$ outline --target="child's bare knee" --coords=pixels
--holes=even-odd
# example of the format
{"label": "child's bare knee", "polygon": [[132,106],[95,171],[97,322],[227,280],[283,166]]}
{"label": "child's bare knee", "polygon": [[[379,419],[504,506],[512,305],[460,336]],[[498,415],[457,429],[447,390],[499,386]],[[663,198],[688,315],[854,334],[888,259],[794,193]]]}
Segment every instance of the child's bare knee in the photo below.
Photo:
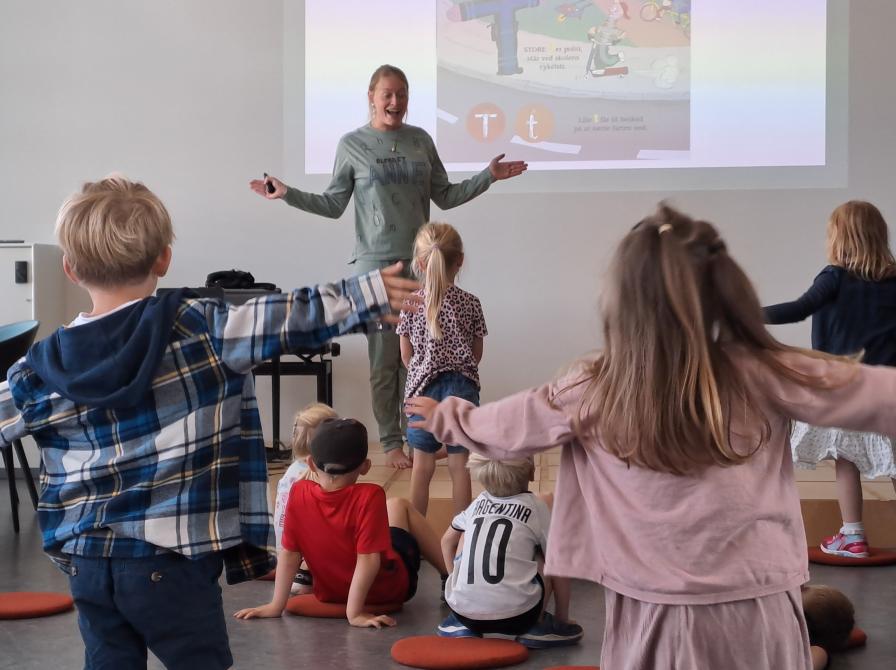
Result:
{"label": "child's bare knee", "polygon": [[386,503],[387,507],[387,512],[390,518],[391,518],[393,514],[400,514],[406,511],[410,503],[406,498],[389,498]]}

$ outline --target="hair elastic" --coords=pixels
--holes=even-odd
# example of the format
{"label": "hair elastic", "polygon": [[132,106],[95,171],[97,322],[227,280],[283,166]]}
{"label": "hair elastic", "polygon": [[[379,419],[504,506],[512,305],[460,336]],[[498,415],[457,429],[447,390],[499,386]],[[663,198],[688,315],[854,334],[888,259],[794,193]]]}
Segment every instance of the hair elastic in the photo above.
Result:
{"label": "hair elastic", "polygon": [[673,230],[673,228],[672,224],[666,223],[661,225],[658,228],[658,234],[662,235],[662,234],[667,232]]}

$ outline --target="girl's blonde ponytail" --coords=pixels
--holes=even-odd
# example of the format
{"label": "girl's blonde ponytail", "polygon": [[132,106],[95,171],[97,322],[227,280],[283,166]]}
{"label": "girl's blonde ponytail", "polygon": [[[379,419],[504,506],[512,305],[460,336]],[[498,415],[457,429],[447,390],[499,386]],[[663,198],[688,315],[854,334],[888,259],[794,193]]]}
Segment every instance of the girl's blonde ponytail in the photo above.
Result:
{"label": "girl's blonde ponytail", "polygon": [[415,240],[415,255],[414,271],[422,279],[424,294],[424,312],[429,332],[433,340],[441,340],[443,335],[438,319],[439,312],[450,282],[449,270],[460,262],[463,256],[462,241],[457,231],[450,224],[430,222],[421,227]]}

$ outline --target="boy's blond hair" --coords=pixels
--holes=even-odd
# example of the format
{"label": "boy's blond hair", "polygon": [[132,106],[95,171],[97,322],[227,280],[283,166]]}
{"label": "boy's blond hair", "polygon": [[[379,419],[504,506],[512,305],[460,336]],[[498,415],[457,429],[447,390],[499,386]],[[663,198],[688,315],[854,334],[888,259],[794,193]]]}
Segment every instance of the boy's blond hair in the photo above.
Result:
{"label": "boy's blond hair", "polygon": [[[309,444],[316,428],[324,421],[328,419],[338,418],[338,414],[328,405],[319,402],[307,405],[296,413],[293,428],[291,442],[291,448],[294,459],[305,459],[310,455]],[[299,479],[316,479],[312,469],[308,468]]]}
{"label": "boy's blond hair", "polygon": [[173,241],[174,237],[170,216],[159,198],[141,183],[130,181],[122,175],[113,174],[97,182],[87,182],[80,192],[70,197],[61,207],[56,224],[56,235],[71,270],[85,285],[105,288],[139,283],[148,277],[156,261]]}
{"label": "boy's blond hair", "polygon": [[507,460],[491,460],[472,453],[467,465],[472,476],[480,482],[488,493],[497,497],[508,497],[526,492],[534,470],[534,461],[530,458]]}

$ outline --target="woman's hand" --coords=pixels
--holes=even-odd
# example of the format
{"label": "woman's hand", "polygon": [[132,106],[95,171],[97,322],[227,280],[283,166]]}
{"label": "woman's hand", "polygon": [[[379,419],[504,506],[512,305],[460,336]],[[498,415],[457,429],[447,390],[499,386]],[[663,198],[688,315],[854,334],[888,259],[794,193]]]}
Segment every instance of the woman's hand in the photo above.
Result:
{"label": "woman's hand", "polygon": [[517,176],[527,170],[528,166],[526,162],[522,161],[502,161],[506,154],[502,153],[491,160],[488,167],[491,174],[496,180],[501,180]]}
{"label": "woman's hand", "polygon": [[[276,177],[268,176],[262,180],[254,179],[249,182],[249,186],[252,191],[265,198],[271,200],[283,198],[287,191],[287,186]],[[273,192],[268,192],[267,187],[268,183],[272,184],[274,188]]]}
{"label": "woman's hand", "polygon": [[408,423],[408,427],[426,429],[426,424],[433,414],[439,403],[439,402],[429,397],[416,396],[408,399],[405,403],[405,411],[408,416],[415,415],[421,416],[423,420],[417,421],[412,421]]}

